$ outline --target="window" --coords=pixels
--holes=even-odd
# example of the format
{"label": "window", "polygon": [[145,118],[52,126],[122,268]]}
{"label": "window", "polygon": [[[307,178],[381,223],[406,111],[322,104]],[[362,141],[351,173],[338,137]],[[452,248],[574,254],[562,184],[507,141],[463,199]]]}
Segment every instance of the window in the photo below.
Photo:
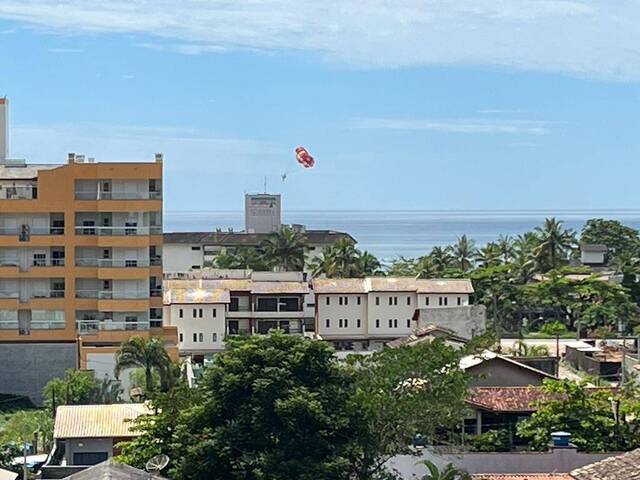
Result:
{"label": "window", "polygon": [[193,312],[192,314],[193,318],[197,318],[197,309],[194,308],[192,312]]}
{"label": "window", "polygon": [[326,319],[326,328],[330,328],[330,319]]}
{"label": "window", "polygon": [[193,251],[197,251],[201,250],[201,247],[199,246],[192,246],[191,249]]}
{"label": "window", "polygon": [[411,326],[411,319],[407,319],[407,328],[410,328]]}
{"label": "window", "polygon": [[380,305],[380,298],[378,297],[376,297],[375,302],[377,306]]}
{"label": "window", "polygon": [[212,340],[213,342],[217,342],[217,333],[212,333]]}
{"label": "window", "polygon": [[343,326],[343,319],[339,319],[339,328],[342,328]]}
{"label": "window", "polygon": [[359,296],[357,296],[357,305],[361,305],[361,297]]}
{"label": "window", "polygon": [[407,305],[411,305],[411,298],[409,295],[407,298]]}
{"label": "window", "polygon": [[442,306],[443,304],[443,297],[439,297],[439,306]]}
{"label": "window", "polygon": [[398,328],[398,319],[394,319],[394,328]]}
{"label": "window", "polygon": [[193,270],[199,270],[201,267],[198,265],[192,265],[191,268]]}
{"label": "window", "polygon": [[199,342],[203,342],[203,333],[199,333]]}
{"label": "window", "polygon": [[195,333],[193,333],[193,342],[197,342],[197,334]]}
{"label": "window", "polygon": [[395,304],[397,307],[398,303],[398,297],[393,297],[394,302],[394,306]]}
{"label": "window", "polygon": [[389,297],[388,300],[390,302],[388,302],[390,306],[393,305],[393,297]]}
{"label": "window", "polygon": [[327,296],[326,299],[326,305],[330,305],[330,297]]}
{"label": "window", "polygon": [[348,305],[348,297],[344,297],[344,305]]}
{"label": "window", "polygon": [[181,309],[183,308],[179,309],[179,318],[183,318],[183,309]]}
{"label": "window", "polygon": [[339,305],[343,305],[343,298],[341,295],[339,298]]}
{"label": "window", "polygon": [[428,306],[429,306],[429,297],[427,297],[429,296],[425,297],[425,305]]}
{"label": "window", "polygon": [[108,457],[108,452],[73,452],[73,465],[79,465],[84,466],[95,465],[99,463],[104,462]]}
{"label": "window", "polygon": [[33,256],[33,266],[45,266],[46,264],[46,254],[42,253],[34,253]]}
{"label": "window", "polygon": [[182,343],[183,341],[183,333],[179,333],[179,342]]}
{"label": "window", "polygon": [[376,328],[380,328],[380,320],[378,319],[376,319]]}
{"label": "window", "polygon": [[198,314],[199,312],[199,318],[203,318],[203,309],[200,308]]}
{"label": "window", "polygon": [[462,300],[461,297],[457,297],[457,305],[461,306],[460,305],[462,304]]}
{"label": "window", "polygon": [[448,297],[444,297],[444,305],[447,306],[448,304]]}
{"label": "window", "polygon": [[344,319],[344,327],[347,328],[348,328],[348,319]]}
{"label": "window", "polygon": [[357,319],[356,322],[357,328],[360,328],[361,326],[361,319]]}
{"label": "window", "polygon": [[393,324],[393,320],[391,319],[389,319],[388,322],[388,327],[391,328],[392,328]]}
{"label": "window", "polygon": [[212,317],[215,318],[216,318],[217,314],[217,310],[218,309],[214,308],[212,310]]}

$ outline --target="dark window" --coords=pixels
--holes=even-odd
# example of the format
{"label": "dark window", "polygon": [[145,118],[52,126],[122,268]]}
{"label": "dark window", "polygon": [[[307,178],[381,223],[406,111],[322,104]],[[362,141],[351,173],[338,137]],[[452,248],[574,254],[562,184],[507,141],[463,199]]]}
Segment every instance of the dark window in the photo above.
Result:
{"label": "dark window", "polygon": [[342,328],[343,326],[343,319],[339,319],[339,328]]}
{"label": "dark window", "polygon": [[330,305],[330,297],[327,296],[326,299],[326,305]]}
{"label": "dark window", "polygon": [[344,300],[344,304],[347,305],[348,305],[348,297],[345,297]]}
{"label": "dark window", "polygon": [[201,247],[199,246],[193,246],[192,245],[191,250],[196,251],[202,250],[201,249]]}
{"label": "dark window", "polygon": [[443,304],[443,297],[439,297],[439,306],[442,306]]}
{"label": "dark window", "polygon": [[183,309],[179,309],[179,318],[183,318]]}
{"label": "dark window", "polygon": [[257,303],[257,311],[262,312],[278,312],[278,298],[262,297],[264,298],[258,298]]}
{"label": "dark window", "polygon": [[83,466],[94,465],[104,462],[108,457],[108,452],[83,452],[81,453],[73,453],[73,465],[79,465]]}
{"label": "dark window", "polygon": [[394,319],[394,328],[398,328],[398,319]]}
{"label": "dark window", "polygon": [[229,311],[234,312],[240,311],[239,310],[239,301],[238,297],[231,297],[230,301],[229,310]]}
{"label": "dark window", "polygon": [[217,341],[217,333],[212,333],[212,341],[215,342]]}
{"label": "dark window", "polygon": [[212,309],[212,314],[213,318],[216,318],[217,314],[217,309],[215,308]]}
{"label": "dark window", "polygon": [[388,327],[391,328],[392,328],[393,324],[393,323],[392,319],[389,319],[388,322]]}
{"label": "dark window", "polygon": [[393,305],[393,297],[389,297],[388,301],[389,305]]}
{"label": "dark window", "polygon": [[444,305],[447,306],[448,304],[448,297],[444,297]]}
{"label": "dark window", "polygon": [[179,342],[183,342],[183,333],[179,333]]}
{"label": "dark window", "polygon": [[357,298],[357,305],[361,305],[361,298],[359,295]]}
{"label": "dark window", "polygon": [[343,305],[343,298],[341,295],[339,298],[339,305]]}
{"label": "dark window", "polygon": [[410,328],[411,326],[411,319],[407,319],[407,328]]}
{"label": "dark window", "polygon": [[398,305],[398,297],[394,297],[393,299],[394,301],[394,305]]}
{"label": "dark window", "polygon": [[193,270],[199,270],[201,267],[198,265],[192,265],[191,268]]}
{"label": "dark window", "polygon": [[429,304],[429,297],[426,297],[425,300],[425,305],[428,306]]}
{"label": "dark window", "polygon": [[347,328],[348,328],[348,319],[344,319],[344,327]]}
{"label": "dark window", "polygon": [[330,319],[326,319],[326,328],[330,328]]}
{"label": "dark window", "polygon": [[411,297],[407,297],[407,305],[411,305]]}
{"label": "dark window", "polygon": [[199,313],[198,311],[199,315],[198,314],[199,318],[203,318],[203,309],[199,309]]}
{"label": "dark window", "polygon": [[197,334],[195,333],[193,333],[193,342],[197,342]]}
{"label": "dark window", "polygon": [[301,311],[300,299],[295,297],[287,297],[283,298],[279,298],[279,311],[284,312],[294,312]]}
{"label": "dark window", "polygon": [[457,297],[457,305],[461,305],[462,304],[462,300],[461,297]]}
{"label": "dark window", "polygon": [[197,309],[194,308],[193,311],[193,315],[192,313],[193,318],[197,318]]}
{"label": "dark window", "polygon": [[362,327],[361,326],[361,319],[357,319],[356,322],[358,328]]}
{"label": "dark window", "polygon": [[380,328],[380,320],[378,319],[376,319],[376,328]]}
{"label": "dark window", "polygon": [[203,333],[199,333],[199,342],[203,342]]}
{"label": "dark window", "polygon": [[375,301],[376,305],[379,305],[380,303],[380,298],[378,297],[376,297]]}
{"label": "dark window", "polygon": [[232,335],[240,333],[239,332],[239,322],[236,320],[229,320],[228,323],[228,333]]}

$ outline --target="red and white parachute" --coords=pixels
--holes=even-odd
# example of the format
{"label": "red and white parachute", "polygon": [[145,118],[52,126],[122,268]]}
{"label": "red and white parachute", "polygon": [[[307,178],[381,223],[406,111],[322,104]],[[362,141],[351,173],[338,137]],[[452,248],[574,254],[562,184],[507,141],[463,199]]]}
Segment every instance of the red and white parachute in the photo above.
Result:
{"label": "red and white parachute", "polygon": [[310,168],[314,167],[315,163],[314,159],[304,147],[297,147],[295,150],[296,154],[296,158],[299,163],[306,168]]}

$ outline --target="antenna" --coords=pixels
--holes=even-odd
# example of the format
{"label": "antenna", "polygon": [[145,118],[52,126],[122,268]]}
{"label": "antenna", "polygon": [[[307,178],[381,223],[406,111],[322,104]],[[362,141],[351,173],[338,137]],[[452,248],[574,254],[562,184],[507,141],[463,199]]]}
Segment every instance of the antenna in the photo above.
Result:
{"label": "antenna", "polygon": [[145,467],[146,471],[153,475],[153,474],[160,473],[162,469],[164,469],[168,464],[170,460],[168,456],[163,454],[161,454],[153,457],[146,462]]}
{"label": "antenna", "polygon": [[264,193],[267,194],[267,177],[265,174],[264,181]]}

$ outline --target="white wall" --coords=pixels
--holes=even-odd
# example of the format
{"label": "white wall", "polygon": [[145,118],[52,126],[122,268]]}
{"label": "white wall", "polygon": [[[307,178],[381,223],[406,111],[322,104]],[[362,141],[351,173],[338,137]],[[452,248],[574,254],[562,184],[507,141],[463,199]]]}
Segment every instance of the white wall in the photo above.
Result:
{"label": "white wall", "polygon": [[[412,292],[372,292],[368,294],[368,327],[370,336],[398,337],[407,335],[413,331],[415,326],[411,320],[416,309],[416,294]],[[379,302],[375,300],[379,298]]]}
{"label": "white wall", "polygon": [[581,251],[581,262],[584,264],[600,264],[604,263],[605,253],[603,252],[589,252]]}
{"label": "white wall", "polygon": [[[105,378],[115,379],[114,371],[116,363],[115,359],[116,353],[111,353],[93,352],[89,351],[87,355],[86,369],[93,370],[96,379],[101,380]],[[131,388],[131,385],[129,377],[133,369],[128,369],[120,373],[120,378],[119,378],[121,386],[124,392],[122,396],[124,400],[130,400],[129,392]]]}
{"label": "white wall", "polygon": [[[318,320],[317,331],[321,336],[331,337],[367,336],[367,298],[366,294],[349,294],[347,295],[319,295],[317,307],[318,311]],[[360,327],[358,327],[358,319],[360,319]],[[360,305],[358,305],[358,298],[360,298]],[[342,326],[340,326],[340,319],[342,319]],[[327,320],[329,320],[329,325],[327,328]],[[348,321],[345,327],[345,319]],[[340,301],[342,297],[342,306]],[[326,303],[328,298],[329,304]]]}
{"label": "white wall", "polygon": [[469,294],[418,294],[418,308],[431,308],[444,307],[465,306],[469,305]]}
{"label": "white wall", "polygon": [[[201,269],[203,265],[203,251],[201,246],[197,244],[163,244],[163,269],[165,273],[176,273],[188,271],[190,270],[192,266],[199,266]],[[193,250],[192,247],[200,247],[200,250]]]}
{"label": "white wall", "polygon": [[[218,351],[224,349],[225,324],[225,304],[173,304],[164,310],[169,313],[168,324],[177,327],[179,340],[178,347],[180,352],[201,351]],[[197,337],[194,342],[194,333]],[[182,309],[182,317],[179,315]],[[202,317],[199,316],[202,309]],[[199,340],[202,333],[202,341]],[[215,310],[215,318],[213,313]]]}

